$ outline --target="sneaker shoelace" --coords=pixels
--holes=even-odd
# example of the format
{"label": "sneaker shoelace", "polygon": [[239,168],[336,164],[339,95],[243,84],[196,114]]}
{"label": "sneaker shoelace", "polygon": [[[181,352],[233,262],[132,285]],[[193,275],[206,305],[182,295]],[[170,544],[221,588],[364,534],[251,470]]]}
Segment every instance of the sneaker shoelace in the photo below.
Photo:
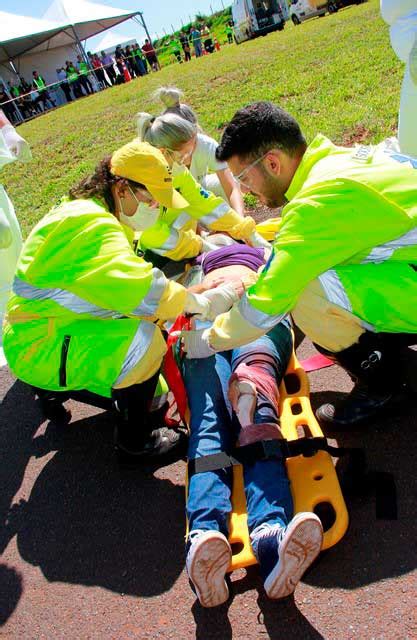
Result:
{"label": "sneaker shoelace", "polygon": [[267,538],[275,534],[277,535],[277,542],[279,546],[285,534],[286,528],[278,524],[274,525],[267,523],[263,523],[258,527],[256,531],[251,537],[252,546],[256,555],[259,542],[263,539]]}
{"label": "sneaker shoelace", "polygon": [[188,543],[193,544],[193,543],[200,535],[204,533],[204,530],[198,529],[196,529],[189,532],[186,541]]}

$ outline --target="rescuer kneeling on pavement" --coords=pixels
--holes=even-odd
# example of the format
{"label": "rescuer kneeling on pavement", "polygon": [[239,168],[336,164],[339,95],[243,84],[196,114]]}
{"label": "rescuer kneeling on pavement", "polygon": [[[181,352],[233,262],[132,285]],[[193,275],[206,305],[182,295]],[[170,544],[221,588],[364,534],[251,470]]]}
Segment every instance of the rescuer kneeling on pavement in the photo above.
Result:
{"label": "rescuer kneeling on pavement", "polygon": [[417,340],[417,159],[397,153],[383,145],[352,148],[337,147],[320,134],[308,146],[298,124],[292,116],[270,102],[259,102],[239,110],[226,128],[216,154],[219,161],[227,161],[236,179],[271,208],[283,205],[282,220],[273,244],[273,253],[257,281],[231,310],[217,318],[212,327],[185,335],[184,341],[189,357],[203,357],[250,342],[277,325],[287,312],[291,312],[295,322],[314,343],[350,373],[356,384],[347,401],[338,405],[326,404],[318,409],[318,419],[332,424],[351,425],[381,412],[404,385],[405,375],[399,364],[399,355]]}
{"label": "rescuer kneeling on pavement", "polygon": [[141,457],[149,457],[170,453],[183,444],[181,434],[164,427],[154,430],[147,412],[157,384],[159,371],[166,347],[161,331],[153,321],[174,318],[181,313],[197,313],[209,318],[229,308],[237,297],[234,286],[226,285],[202,294],[196,294],[167,279],[162,272],[136,255],[132,246],[133,231],[118,221],[122,213],[128,224],[142,202],[179,209],[188,208],[188,202],[173,188],[171,171],[162,153],[148,144],[134,140],[103,160],[92,175],[70,191],[70,197],[54,208],[36,225],[24,245],[18,263],[4,328],[4,351],[10,367],[18,378],[38,388],[52,391],[85,390],[114,399],[120,418],[115,437],[119,450]]}

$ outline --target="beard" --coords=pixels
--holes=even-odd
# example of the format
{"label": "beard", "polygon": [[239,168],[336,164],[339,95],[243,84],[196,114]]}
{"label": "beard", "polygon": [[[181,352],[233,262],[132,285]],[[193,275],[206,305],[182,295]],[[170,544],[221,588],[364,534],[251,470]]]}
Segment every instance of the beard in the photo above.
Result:
{"label": "beard", "polygon": [[285,197],[285,192],[279,179],[270,175],[265,171],[263,171],[263,180],[260,197],[261,200],[268,208],[273,209],[283,206],[287,201]]}

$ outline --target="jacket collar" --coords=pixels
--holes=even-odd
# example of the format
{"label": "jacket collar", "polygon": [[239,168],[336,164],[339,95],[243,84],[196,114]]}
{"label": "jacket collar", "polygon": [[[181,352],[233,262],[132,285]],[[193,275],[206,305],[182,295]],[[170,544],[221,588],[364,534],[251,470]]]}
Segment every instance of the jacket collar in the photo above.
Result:
{"label": "jacket collar", "polygon": [[310,172],[315,164],[321,159],[329,154],[335,149],[335,145],[327,138],[321,134],[318,134],[307,148],[305,153],[295,173],[288,189],[285,195],[288,201],[291,201],[298,193],[302,189],[303,185],[307,179]]}

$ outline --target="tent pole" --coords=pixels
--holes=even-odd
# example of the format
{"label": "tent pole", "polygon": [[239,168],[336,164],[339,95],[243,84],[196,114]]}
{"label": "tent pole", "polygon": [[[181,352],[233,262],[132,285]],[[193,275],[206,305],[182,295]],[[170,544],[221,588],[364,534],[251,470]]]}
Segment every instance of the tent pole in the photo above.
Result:
{"label": "tent pole", "polygon": [[[15,98],[11,94],[11,98],[13,99],[13,104],[14,108],[18,114],[19,117],[21,121],[22,122],[26,121],[25,120]],[[20,81],[20,77],[13,60],[9,58],[9,63],[16,78]]]}
{"label": "tent pole", "polygon": [[[152,40],[149,33],[147,26],[143,17],[143,13],[142,12],[138,12],[138,15],[139,13],[141,23],[144,29],[148,39],[151,44],[152,44]],[[158,66],[159,64],[158,56],[155,50],[155,55],[158,61]]]}
{"label": "tent pole", "polygon": [[71,26],[75,39],[77,46],[82,57],[91,71],[91,79],[95,87],[96,91],[102,88],[98,86],[98,82],[94,73],[94,69],[76,32],[74,26]]}

